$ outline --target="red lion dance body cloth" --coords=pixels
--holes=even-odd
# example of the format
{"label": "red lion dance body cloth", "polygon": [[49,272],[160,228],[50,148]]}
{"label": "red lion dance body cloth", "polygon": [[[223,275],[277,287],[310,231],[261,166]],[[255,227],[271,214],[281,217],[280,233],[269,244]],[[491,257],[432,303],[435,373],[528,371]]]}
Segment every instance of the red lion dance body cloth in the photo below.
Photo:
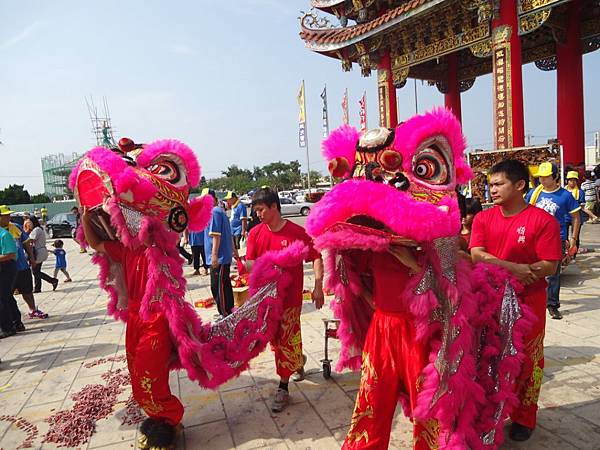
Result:
{"label": "red lion dance body cloth", "polygon": [[463,157],[465,144],[458,121],[446,109],[437,109],[427,114],[414,117],[394,129],[381,128],[368,131],[362,136],[352,127],[345,125],[333,132],[323,144],[323,152],[333,176],[346,178],[315,205],[307,222],[307,230],[324,256],[327,288],[336,294],[331,308],[341,321],[338,333],[342,346],[338,368],[362,369],[362,376],[349,431],[344,445],[346,449],[387,449],[396,402],[400,401],[404,412],[414,423],[414,447],[420,449],[489,449],[498,447],[503,439],[503,421],[518,402],[514,390],[524,357],[522,337],[530,325],[531,313],[519,304],[517,295],[521,288],[505,271],[495,266],[480,264],[474,266],[459,255],[460,212],[455,191],[457,185],[468,181],[472,174]]}
{"label": "red lion dance body cloth", "polygon": [[80,205],[89,211],[92,231],[103,243],[104,251],[96,254],[92,261],[100,266],[100,284],[110,295],[108,310],[111,315],[127,322],[126,345],[128,365],[134,397],[149,417],[142,425],[141,448],[161,448],[171,446],[175,437],[175,429],[184,414],[180,401],[169,392],[168,375],[170,369],[185,369],[190,378],[206,388],[215,388],[244,371],[251,359],[262,351],[277,331],[282,312],[281,300],[292,281],[284,269],[297,265],[305,256],[307,249],[301,245],[293,245],[281,252],[268,254],[257,260],[251,281],[251,298],[233,314],[215,323],[202,323],[192,306],[185,300],[186,284],[176,244],[180,233],[187,227],[193,231],[200,231],[207,225],[213,205],[213,197],[205,196],[188,201],[189,190],[200,181],[200,167],[192,150],[177,140],[161,140],[141,147],[123,138],[118,149],[94,148],[83,157],[71,175],[70,184]]}

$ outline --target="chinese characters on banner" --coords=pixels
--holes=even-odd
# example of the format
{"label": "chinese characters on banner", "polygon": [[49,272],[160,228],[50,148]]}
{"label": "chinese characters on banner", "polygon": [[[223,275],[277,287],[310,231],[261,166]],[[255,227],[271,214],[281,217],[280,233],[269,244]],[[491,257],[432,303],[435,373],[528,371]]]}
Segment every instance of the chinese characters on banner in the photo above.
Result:
{"label": "chinese characters on banner", "polygon": [[348,94],[348,90],[346,89],[343,97],[341,107],[342,105],[342,120],[343,124],[349,124],[349,113]]}
{"label": "chinese characters on banner", "polygon": [[360,124],[360,131],[364,133],[367,129],[367,121],[366,100],[366,90],[359,101],[360,110],[359,108]]}
{"label": "chinese characters on banner", "polygon": [[510,56],[510,45],[509,41],[510,33],[510,27],[502,28],[495,30],[496,34],[494,39],[493,60],[494,109],[495,121],[495,145],[496,149],[501,149],[512,148],[513,144],[512,127],[511,69]]}
{"label": "chinese characters on banner", "polygon": [[300,89],[298,93],[297,98],[299,109],[299,147],[303,148],[306,147],[306,119],[305,98],[305,94],[304,81],[303,79]]}

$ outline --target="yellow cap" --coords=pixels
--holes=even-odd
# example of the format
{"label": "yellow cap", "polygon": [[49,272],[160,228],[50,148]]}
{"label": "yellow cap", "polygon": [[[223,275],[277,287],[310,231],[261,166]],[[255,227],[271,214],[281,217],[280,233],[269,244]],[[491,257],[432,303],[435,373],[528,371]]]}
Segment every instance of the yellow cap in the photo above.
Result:
{"label": "yellow cap", "polygon": [[209,193],[209,188],[203,188],[201,192],[201,195],[208,195]]}
{"label": "yellow cap", "polygon": [[0,215],[9,215],[13,213],[15,211],[10,210],[8,206],[6,205],[0,205]]}
{"label": "yellow cap", "polygon": [[225,195],[224,199],[227,200],[234,198],[235,194],[233,191],[227,191],[226,195]]}
{"label": "yellow cap", "polygon": [[568,171],[566,178],[567,180],[570,179],[575,179],[579,180],[579,173],[576,171]]}
{"label": "yellow cap", "polygon": [[537,171],[534,175],[534,177],[549,176],[553,175],[553,169],[554,165],[552,163],[548,162],[543,162],[545,163],[540,164]]}

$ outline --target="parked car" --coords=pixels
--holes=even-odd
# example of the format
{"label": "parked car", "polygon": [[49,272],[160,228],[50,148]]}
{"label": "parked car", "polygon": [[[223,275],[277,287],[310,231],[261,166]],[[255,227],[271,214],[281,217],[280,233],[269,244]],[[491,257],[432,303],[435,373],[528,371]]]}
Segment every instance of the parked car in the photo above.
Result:
{"label": "parked car", "polygon": [[313,204],[305,202],[298,202],[294,200],[287,198],[280,198],[281,212],[282,215],[300,215],[307,216]]}
{"label": "parked car", "polygon": [[74,237],[76,229],[76,218],[74,214],[70,213],[60,213],[55,215],[49,220],[46,225],[46,231],[50,240],[58,237]]}

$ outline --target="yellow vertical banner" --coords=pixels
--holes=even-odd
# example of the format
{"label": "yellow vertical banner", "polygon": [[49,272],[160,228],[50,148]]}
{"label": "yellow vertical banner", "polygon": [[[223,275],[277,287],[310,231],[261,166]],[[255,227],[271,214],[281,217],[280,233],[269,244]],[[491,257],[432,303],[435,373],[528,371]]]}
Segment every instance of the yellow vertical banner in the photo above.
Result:
{"label": "yellow vertical banner", "polygon": [[299,123],[305,123],[306,121],[305,99],[305,93],[304,80],[303,80],[300,87],[297,97],[297,99],[299,107]]}

